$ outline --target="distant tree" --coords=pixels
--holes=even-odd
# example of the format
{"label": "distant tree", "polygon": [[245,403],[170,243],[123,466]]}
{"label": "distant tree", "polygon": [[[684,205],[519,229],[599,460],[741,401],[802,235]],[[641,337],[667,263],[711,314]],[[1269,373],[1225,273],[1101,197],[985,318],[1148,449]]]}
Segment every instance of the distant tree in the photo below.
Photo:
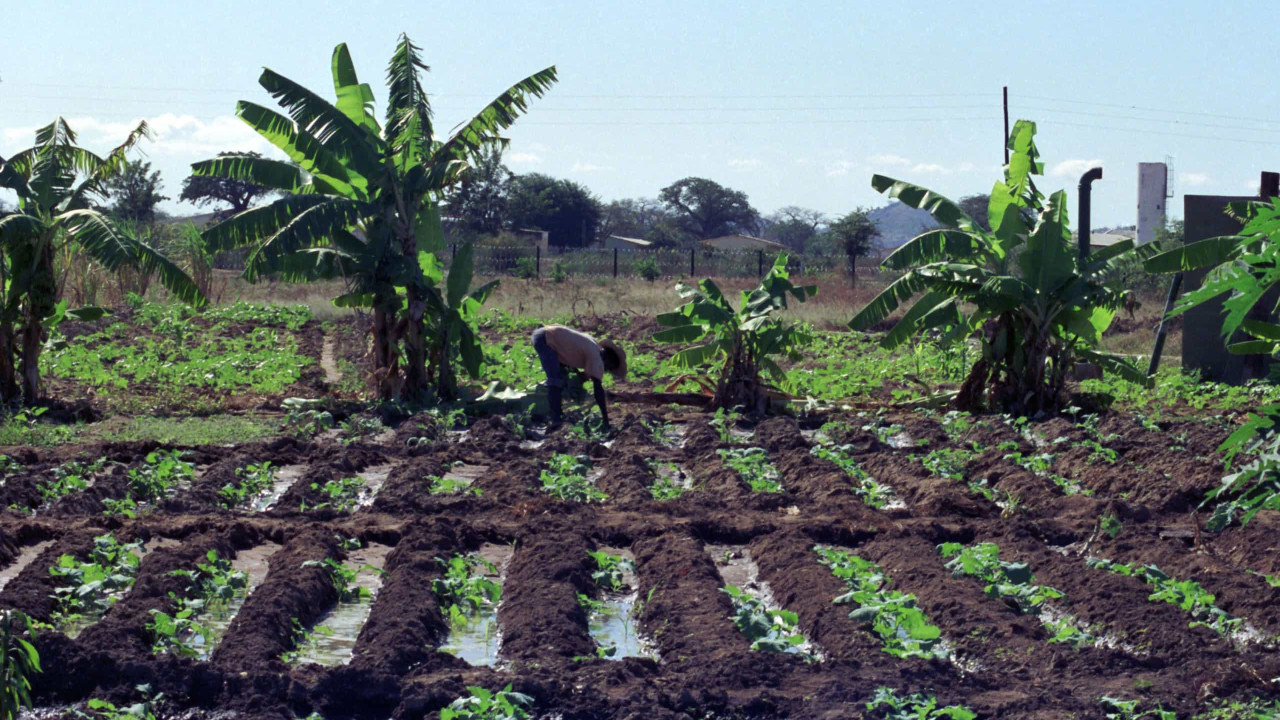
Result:
{"label": "distant tree", "polygon": [[786,206],[773,213],[768,219],[770,224],[764,236],[781,243],[799,252],[804,252],[809,241],[816,236],[826,220],[825,214],[819,211],[795,206]]}
{"label": "distant tree", "polygon": [[990,194],[975,194],[961,197],[957,203],[961,210],[971,218],[976,221],[983,230],[990,231],[988,211],[990,200]]}
{"label": "distant tree", "polygon": [[1162,247],[1167,250],[1184,244],[1185,228],[1183,219],[1179,218],[1166,218],[1165,222],[1163,226],[1155,230],[1155,240],[1161,243]]}
{"label": "distant tree", "polygon": [[875,246],[875,241],[880,235],[879,229],[869,217],[869,209],[857,208],[830,224],[830,232],[833,239],[846,256],[849,262],[851,286],[856,286],[856,259],[870,254]]}
{"label": "distant tree", "polygon": [[727,188],[711,180],[697,177],[687,177],[661,189],[659,197],[669,210],[675,213],[682,229],[699,239],[706,239],[739,232],[746,233],[757,232],[760,219],[758,212],[751,206],[745,193]]}
{"label": "distant tree", "polygon": [[123,167],[121,172],[102,183],[106,196],[111,202],[109,209],[112,214],[119,219],[142,223],[151,223],[157,218],[157,204],[169,198],[158,193],[161,183],[159,171],[152,171],[150,162],[128,161]]}
{"label": "distant tree", "polygon": [[606,238],[612,235],[642,239],[664,246],[673,246],[682,244],[686,238],[685,234],[680,228],[676,216],[666,208],[659,200],[652,198],[615,200],[603,205],[598,237]]}
{"label": "distant tree", "polygon": [[514,176],[502,161],[502,148],[497,145],[491,145],[474,157],[472,166],[463,177],[462,181],[446,196],[444,213],[457,219],[459,230],[466,236],[494,235],[503,229],[508,219],[508,204],[511,180]]}
{"label": "distant tree", "polygon": [[531,173],[515,176],[511,182],[508,197],[508,213],[512,230],[533,228],[549,231],[549,241],[552,245],[582,247],[593,243],[602,212],[600,204],[585,187],[569,180],[553,178],[543,174]]}
{"label": "distant tree", "polygon": [[[222,217],[237,214],[248,209],[258,201],[271,197],[280,191],[245,180],[226,177],[200,176],[191,175],[184,180],[180,201],[193,203],[199,208],[215,203],[226,203],[230,205],[230,209],[220,209],[217,214]],[[229,157],[262,158],[261,154],[254,152],[223,152],[218,154],[218,158]]]}

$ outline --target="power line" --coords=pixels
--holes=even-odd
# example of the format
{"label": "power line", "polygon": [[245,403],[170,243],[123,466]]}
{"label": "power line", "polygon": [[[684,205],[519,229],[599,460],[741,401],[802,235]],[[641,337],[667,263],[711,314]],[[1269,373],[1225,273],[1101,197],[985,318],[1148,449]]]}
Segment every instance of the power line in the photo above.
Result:
{"label": "power line", "polygon": [[1260,122],[1270,124],[1280,123],[1277,119],[1253,118],[1234,115],[1211,113],[1199,111],[1179,110],[1127,104],[1105,103],[1031,95],[1021,95],[1020,97],[1030,99],[1061,103],[1136,110],[1169,114],[1194,115],[1220,119],[1239,120],[1251,122]]}
{"label": "power line", "polygon": [[1055,125],[1081,128],[1119,131],[1132,134],[1145,135],[1150,134],[1208,140],[1241,143],[1253,145],[1271,145],[1280,146],[1280,141],[1200,135],[1154,130],[1144,128],[1122,127],[1073,122],[1061,120],[1054,120]]}
{"label": "power line", "polygon": [[1233,125],[1226,125],[1210,123],[1203,123],[1174,119],[1153,118],[1082,111],[1076,111],[1053,108],[1030,106],[1024,106],[1026,109],[1092,117],[1102,117],[1107,118],[1184,125],[1190,127],[1202,127],[1218,129],[1228,129],[1272,133],[1280,133],[1280,128],[1275,129]]}

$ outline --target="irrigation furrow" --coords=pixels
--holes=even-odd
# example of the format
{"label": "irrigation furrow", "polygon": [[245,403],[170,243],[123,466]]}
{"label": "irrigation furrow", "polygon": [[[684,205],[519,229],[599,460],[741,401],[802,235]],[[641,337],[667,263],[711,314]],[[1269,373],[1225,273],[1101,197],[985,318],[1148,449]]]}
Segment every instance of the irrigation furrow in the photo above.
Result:
{"label": "irrigation furrow", "polygon": [[358,588],[362,596],[357,599],[340,602],[319,618],[311,629],[312,639],[296,651],[296,663],[312,663],[328,666],[342,665],[350,662],[359,635],[382,588],[382,572],[392,548],[385,545],[370,543],[363,547],[348,551],[343,566],[356,575],[350,583],[351,590]]}
{"label": "irrigation furrow", "polygon": [[209,659],[249,596],[262,584],[268,573],[270,557],[283,547],[275,542],[266,541],[251,548],[238,551],[231,563],[232,571],[244,573],[247,579],[246,588],[228,603],[225,607],[214,612],[205,624],[212,632],[215,641],[201,654],[201,659]]}
{"label": "irrigation furrow", "polygon": [[0,571],[0,592],[2,592],[5,586],[36,560],[41,553],[54,544],[53,540],[47,540],[23,546],[19,549],[11,562]]}
{"label": "irrigation furrow", "polygon": [[[796,611],[786,607],[776,598],[768,581],[761,578],[758,564],[753,560],[749,546],[709,545],[704,545],[704,550],[714,562],[726,588],[731,586],[749,594],[762,602],[765,608],[772,611],[781,610]],[[792,653],[818,661],[824,659],[824,651],[814,643],[813,639],[804,634],[802,629],[798,628],[803,641],[787,649],[786,653]],[[799,621],[797,612],[797,627]]]}

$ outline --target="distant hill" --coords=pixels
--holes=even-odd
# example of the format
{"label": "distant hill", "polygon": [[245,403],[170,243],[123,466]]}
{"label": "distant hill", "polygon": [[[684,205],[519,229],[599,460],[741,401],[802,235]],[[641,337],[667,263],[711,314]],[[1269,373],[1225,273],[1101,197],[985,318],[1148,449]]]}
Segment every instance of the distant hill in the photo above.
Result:
{"label": "distant hill", "polygon": [[883,248],[896,248],[924,231],[941,226],[928,212],[910,207],[894,199],[888,205],[871,211],[868,216],[879,228],[881,235],[877,242]]}

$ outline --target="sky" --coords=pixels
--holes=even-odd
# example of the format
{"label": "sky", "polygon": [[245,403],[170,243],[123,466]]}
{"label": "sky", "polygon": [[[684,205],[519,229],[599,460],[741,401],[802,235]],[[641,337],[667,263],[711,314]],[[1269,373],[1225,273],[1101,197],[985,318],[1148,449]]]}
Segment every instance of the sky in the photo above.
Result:
{"label": "sky", "polygon": [[[373,85],[382,112],[385,65],[402,31],[422,48],[438,128],[453,128],[521,78],[555,64],[560,82],[510,129],[506,162],[515,173],[539,172],[580,182],[603,200],[656,196],[661,188],[685,176],[703,176],[744,192],[763,214],[791,204],[835,214],[886,203],[869,185],[875,172],[914,182],[953,198],[990,191],[1003,162],[1001,87],[1008,86],[1011,119],[1035,119],[1046,172],[1042,190],[1067,189],[1073,211],[1079,174],[1093,165],[1104,167],[1104,179],[1094,184],[1094,227],[1136,223],[1137,164],[1174,158],[1172,215],[1181,215],[1182,195],[1256,193],[1260,170],[1280,170],[1280,54],[1274,48],[1274,6],[1265,2],[912,2],[498,2],[161,2],[6,0],[0,58],[0,157],[31,145],[35,128],[63,115],[90,149],[105,153],[145,118],[157,136],[141,148],[175,200],[191,163],[227,150],[274,150],[233,114],[239,98],[274,106],[256,80],[264,66],[332,98],[329,58],[336,43],[347,42],[362,80]],[[199,212],[194,206],[169,200],[161,208],[175,215]]]}

